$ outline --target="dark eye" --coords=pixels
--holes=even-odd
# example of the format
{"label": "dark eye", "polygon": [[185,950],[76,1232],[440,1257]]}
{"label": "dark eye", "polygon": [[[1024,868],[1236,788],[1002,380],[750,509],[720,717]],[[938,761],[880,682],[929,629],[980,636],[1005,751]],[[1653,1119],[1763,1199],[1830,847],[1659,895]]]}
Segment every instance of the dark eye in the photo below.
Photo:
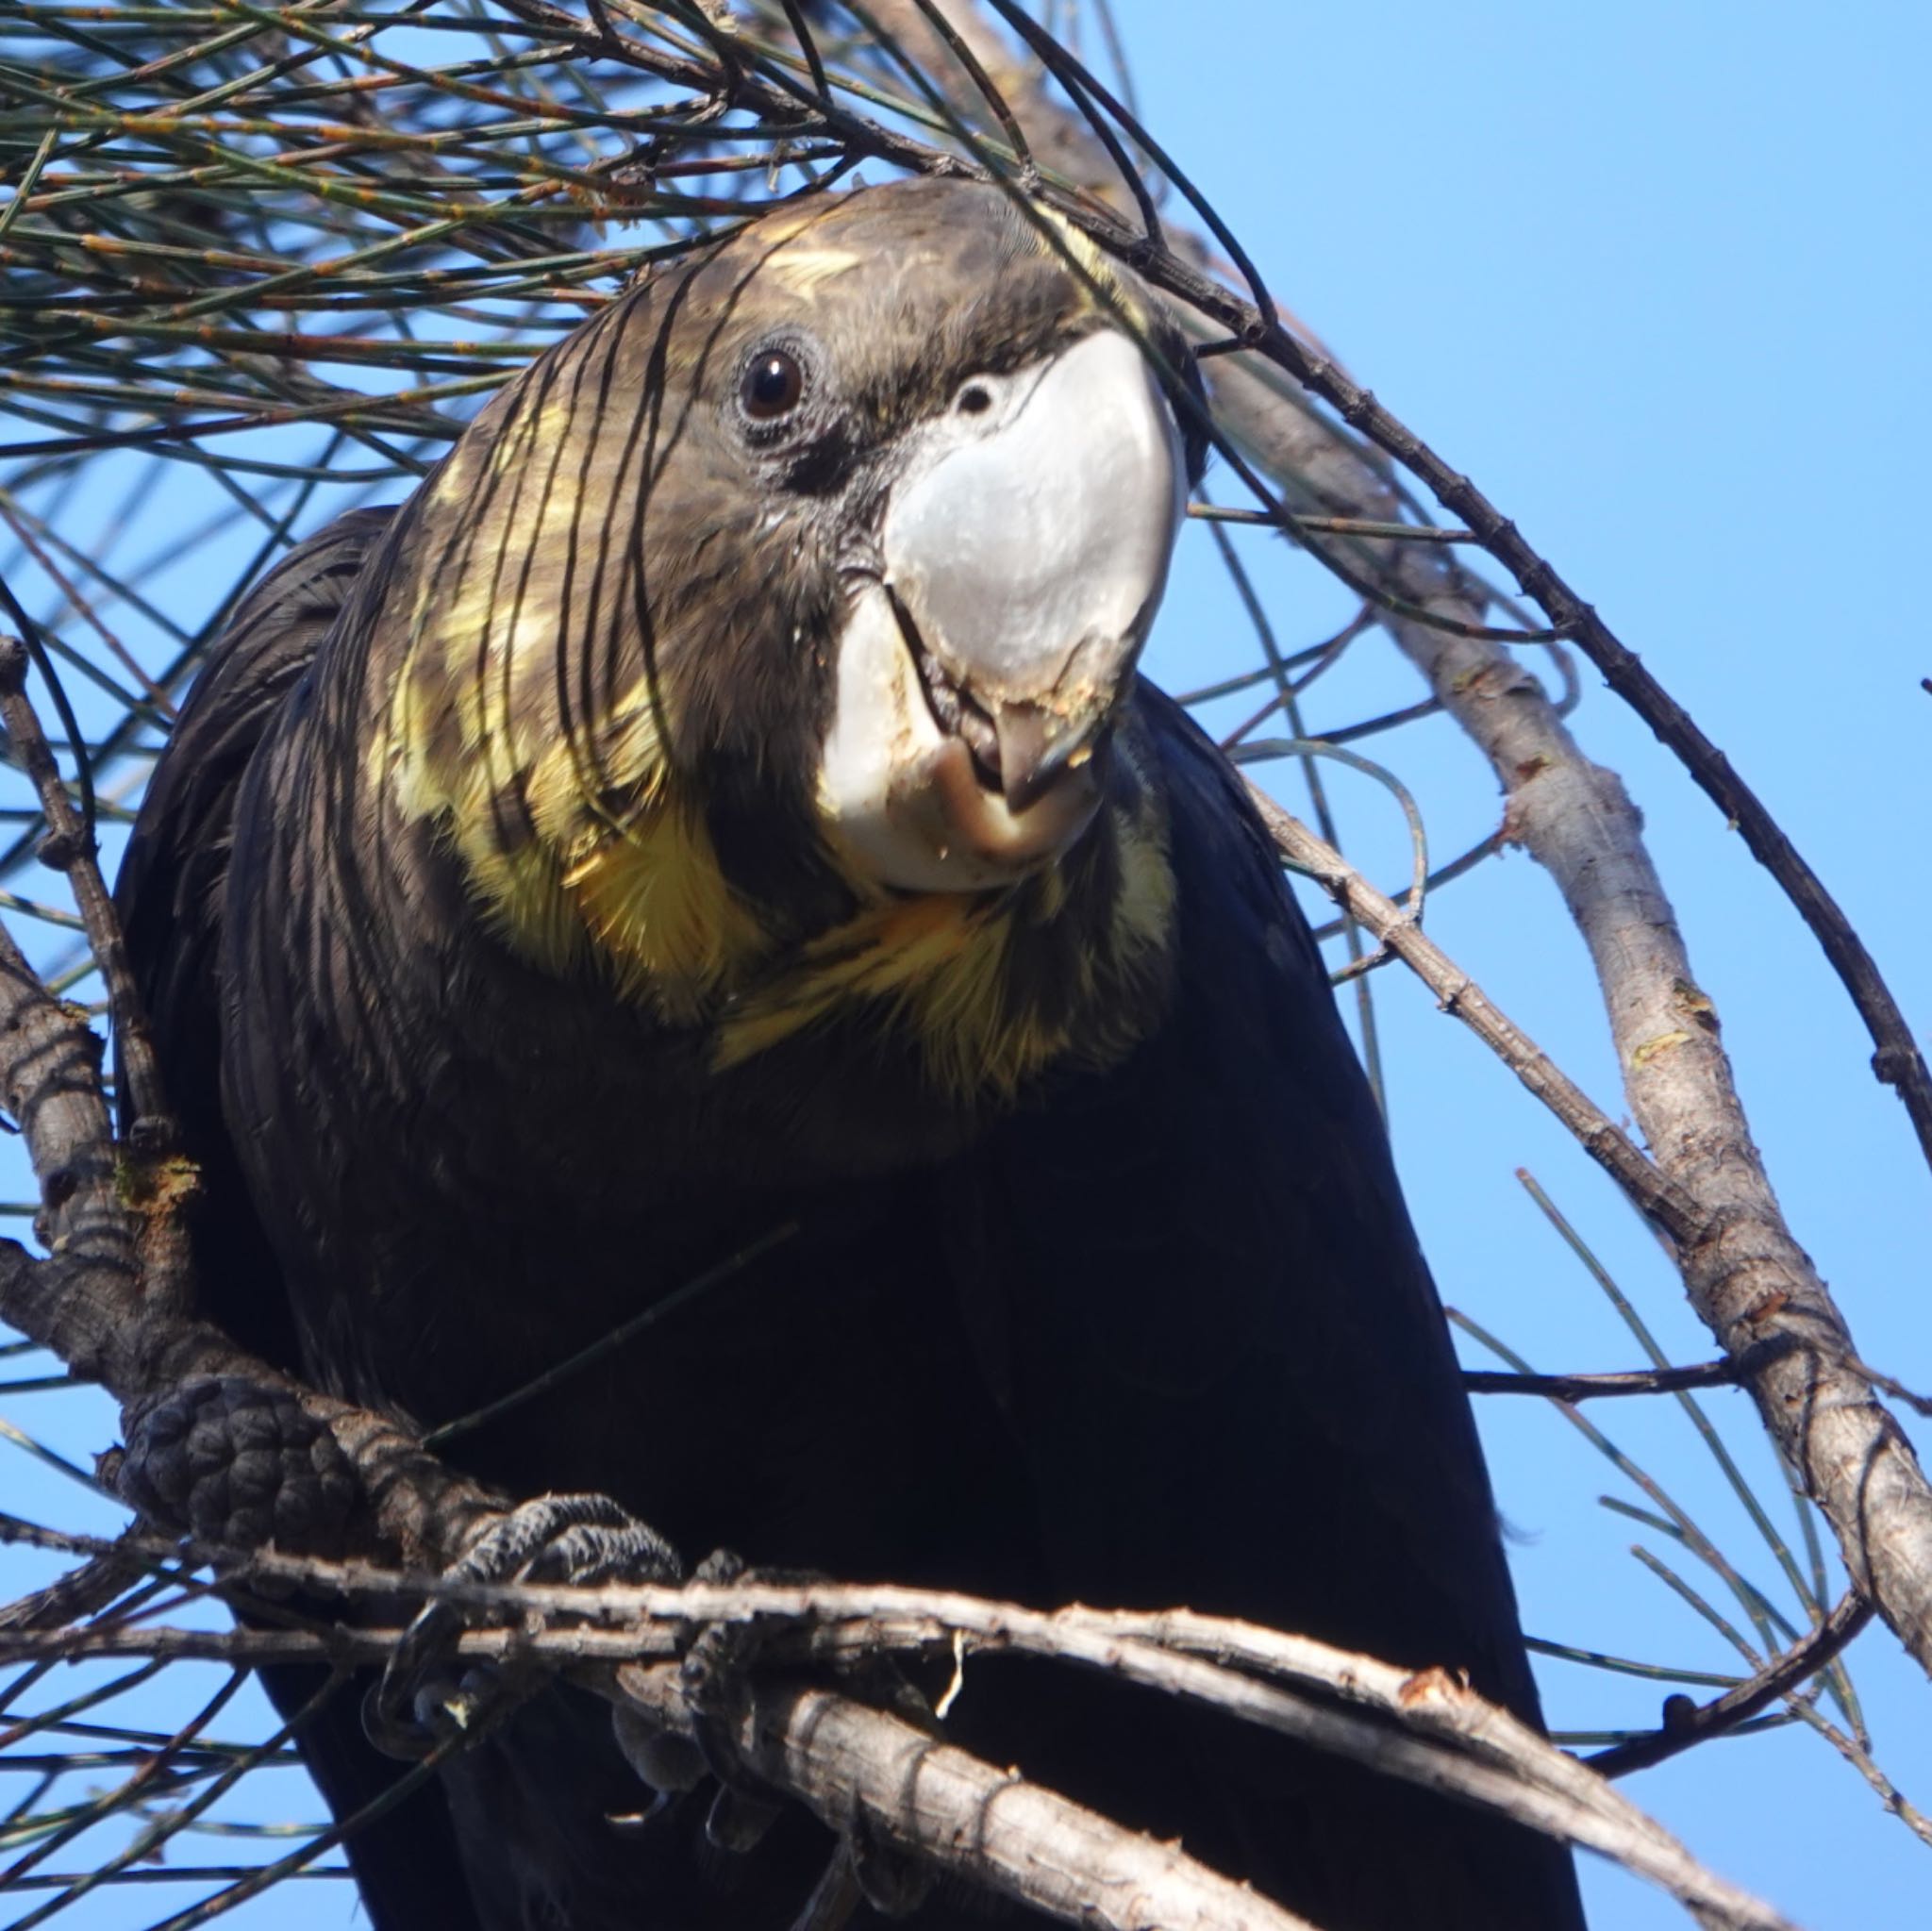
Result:
{"label": "dark eye", "polygon": [[804,373],[796,358],[783,350],[767,350],[757,355],[747,366],[741,384],[741,403],[747,416],[758,422],[771,422],[792,411],[801,400],[805,384]]}

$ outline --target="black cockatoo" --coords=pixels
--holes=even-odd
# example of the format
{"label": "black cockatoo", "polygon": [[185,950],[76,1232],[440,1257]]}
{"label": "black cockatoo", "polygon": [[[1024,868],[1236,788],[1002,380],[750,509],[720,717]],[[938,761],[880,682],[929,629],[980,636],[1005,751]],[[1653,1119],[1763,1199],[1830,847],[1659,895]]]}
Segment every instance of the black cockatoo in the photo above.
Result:
{"label": "black cockatoo", "polygon": [[[690,1556],[727,1545],[752,1563],[1057,1604],[1194,1606],[1454,1671],[1532,1720],[1536,1710],[1484,1467],[1445,1326],[1319,957],[1240,783],[1183,713],[1135,674],[1200,448],[1183,341],[1147,292],[1069,229],[978,184],[926,180],[796,201],[634,288],[508,384],[400,508],[344,517],[267,574],[215,648],[149,788],[119,890],[131,948],[203,1199],[194,1239],[208,1309],[258,1352],[425,1430],[485,1407],[781,1224],[800,1230],[549,1390],[452,1442],[451,1457],[510,1493],[603,1492]],[[970,1667],[948,1734],[1253,1883],[1334,1931],[1573,1931],[1581,1922],[1568,1854],[1512,1826],[1152,1695],[1031,1664]],[[802,1811],[737,1856],[705,1841],[706,1790],[650,1808],[596,1702],[549,1690],[349,1848],[377,1930],[786,1931],[830,1842]],[[394,1778],[342,1698],[304,1746],[339,1815]],[[918,1909],[921,1931],[986,1924],[986,1904],[942,1890]]]}

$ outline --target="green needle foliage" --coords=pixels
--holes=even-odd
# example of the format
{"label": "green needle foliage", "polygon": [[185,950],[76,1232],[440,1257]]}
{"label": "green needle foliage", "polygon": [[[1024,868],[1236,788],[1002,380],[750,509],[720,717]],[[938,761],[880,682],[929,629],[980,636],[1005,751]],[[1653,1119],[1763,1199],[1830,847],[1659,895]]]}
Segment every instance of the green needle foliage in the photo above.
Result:
{"label": "green needle foliage", "polygon": [[[202,653],[245,589],[285,547],[349,508],[407,494],[493,389],[649,270],[783,202],[856,177],[962,163],[1158,224],[1189,197],[1218,248],[1259,289],[1240,250],[1139,127],[1106,3],[1035,8],[1042,28],[1009,4],[805,5],[803,0],[308,0],[286,6],[0,1],[0,629],[28,636],[61,770],[110,857]],[[166,1926],[197,1924],[290,1877],[341,1877],[340,1833],[283,1820],[312,1813],[284,1733],[229,1735],[245,1673],[207,1663],[92,1663],[58,1676],[42,1661],[0,1683],[0,1889],[22,1927],[52,1921],[90,1891],[122,1893],[128,1925],[154,1921],[153,1886],[168,1886]],[[1373,559],[1404,539],[1460,558],[1469,531],[1434,526],[1401,491],[1386,460],[1336,422],[1332,431],[1391,486],[1391,519],[1339,516],[1319,482],[1274,468],[1261,509],[1199,505],[1254,629],[1254,667],[1200,691],[1238,759],[1294,776],[1331,845],[1338,841],[1325,786],[1344,764],[1383,783],[1413,850],[1413,874],[1394,882],[1408,912],[1498,852],[1501,832],[1433,866],[1421,813],[1399,779],[1341,743],[1389,743],[1441,707],[1434,699],[1309,735],[1301,696],[1391,616],[1427,618],[1378,576]],[[1540,1636],[1537,1649],[1589,1670],[1628,1722],[1562,1740],[1615,1751],[1653,1732],[1660,1689],[1722,1696],[1824,1623],[1841,1587],[1802,1497],[1795,1552],[1695,1396],[1677,1392],[1693,1439],[1714,1458],[1757,1538],[1750,1561],[1734,1558],[1573,1402],[1557,1406],[1610,1461],[1625,1492],[1607,1500],[1666,1546],[1634,1553],[1684,1605],[1687,1653],[1714,1630],[1739,1658],[1735,1673],[1626,1658]],[[0,914],[61,995],[97,1002],[102,990],[73,904],[32,867],[43,820],[13,744],[0,741]],[[1326,638],[1287,637],[1243,561],[1272,529],[1292,537],[1348,586],[1357,613]],[[1817,1729],[1913,1828],[1932,1832],[1881,1775],[1843,1663],[1824,1659],[1744,1729],[1801,1722]],[[221,1617],[205,1583],[132,1558],[79,1605],[93,1627]],[[1,1397],[37,1419],[73,1385],[49,1356],[8,1341]],[[1330,928],[1375,1071],[1373,972],[1388,956],[1346,918]],[[1527,1184],[1655,1368],[1666,1360],[1630,1302],[1534,1183]],[[1484,592],[1498,636],[1550,644],[1567,711],[1578,686],[1557,639],[1499,592]],[[30,1429],[6,1422],[0,1452],[91,1479]],[[232,1843],[236,1864],[200,1862],[179,1840],[215,1832]],[[1079,43],[1108,55],[1106,83],[1065,50]],[[1252,382],[1289,396],[1281,373],[1258,364]],[[50,1540],[9,1516],[0,1536]],[[1528,1365],[1466,1322],[1519,1374]]]}

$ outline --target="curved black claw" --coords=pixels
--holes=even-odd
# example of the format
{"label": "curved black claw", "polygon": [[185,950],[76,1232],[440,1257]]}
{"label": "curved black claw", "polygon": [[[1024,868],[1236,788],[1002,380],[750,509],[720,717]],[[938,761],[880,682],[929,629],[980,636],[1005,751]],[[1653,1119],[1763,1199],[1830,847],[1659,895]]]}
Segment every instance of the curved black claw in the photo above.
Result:
{"label": "curved black claw", "polygon": [[926,1902],[934,1886],[935,1871],[883,1840],[860,1818],[848,1828],[842,1847],[861,1894],[878,1914],[891,1920],[909,1917]]}
{"label": "curved black claw", "polygon": [[[791,1626],[785,1617],[757,1617],[700,1626],[681,1659],[679,1682],[691,1718],[693,1753],[720,1787],[706,1821],[707,1837],[720,1849],[748,1850],[762,1839],[782,1806],[770,1790],[745,1774],[738,1744],[749,1674],[772,1636]],[[915,1909],[924,1894],[925,1873],[882,1843],[853,1843],[850,1852],[851,1873],[867,1898],[887,1916],[903,1916]],[[941,1727],[930,1704],[890,1656],[877,1655],[842,1666],[836,1672],[850,1692],[938,1735]],[[801,1584],[824,1579],[809,1572],[750,1569],[734,1553],[720,1549],[698,1565],[691,1581],[728,1584],[741,1580]],[[646,1778],[661,1790],[688,1787],[696,1780],[686,1759],[674,1759],[681,1783]]]}
{"label": "curved black claw", "polygon": [[[748,1677],[773,1635],[790,1627],[787,1618],[757,1617],[700,1626],[681,1659],[679,1682],[691,1721],[691,1738],[697,1758],[720,1786],[706,1819],[706,1837],[719,1849],[746,1852],[762,1839],[780,1810],[781,1801],[766,1787],[746,1774],[738,1747]],[[851,1872],[863,1894],[888,1916],[906,1916],[923,1900],[926,1879],[923,1870],[878,1842],[855,1843],[850,1848]],[[855,1693],[937,1733],[940,1726],[927,1702],[887,1656],[860,1660],[838,1673]],[[719,1550],[699,1564],[691,1580],[726,1584],[742,1581],[802,1583],[822,1579],[807,1572],[749,1569],[733,1552]]]}
{"label": "curved black claw", "polygon": [[[682,1581],[684,1571],[677,1555],[663,1539],[608,1497],[596,1494],[546,1495],[523,1504],[496,1520],[444,1573],[444,1582],[470,1586],[512,1582],[558,1582],[591,1587],[609,1582],[652,1583]],[[441,1596],[426,1605],[405,1633],[363,1706],[364,1729],[378,1750],[406,1759],[421,1757],[453,1728],[472,1730],[493,1710],[522,1694],[522,1675],[508,1669],[479,1668],[454,1676],[448,1668],[469,1614],[464,1605]]]}

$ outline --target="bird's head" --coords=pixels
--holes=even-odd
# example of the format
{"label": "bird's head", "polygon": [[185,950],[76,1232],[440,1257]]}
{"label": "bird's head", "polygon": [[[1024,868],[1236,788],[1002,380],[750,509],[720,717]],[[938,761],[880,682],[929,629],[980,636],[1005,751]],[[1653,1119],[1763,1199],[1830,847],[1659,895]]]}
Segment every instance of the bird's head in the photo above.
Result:
{"label": "bird's head", "polygon": [[731,315],[700,391],[724,461],[765,511],[750,551],[768,558],[767,581],[798,558],[837,592],[822,651],[806,664],[816,760],[811,802],[827,839],[853,874],[902,891],[996,889],[1064,852],[1090,823],[1108,786],[1110,732],[1162,591],[1186,489],[1189,454],[1158,370],[1192,367],[1158,309],[1068,231],[1032,221],[991,189],[924,183],[847,198],[817,215],[758,230],[706,272]]}
{"label": "bird's head", "polygon": [[400,550],[408,590],[387,735],[402,794],[419,810],[447,812],[479,885],[540,947],[576,924],[652,982],[739,992],[771,957],[916,898],[994,901],[1067,862],[1131,778],[1115,741],[1201,448],[1174,386],[1197,380],[1178,331],[1143,290],[1066,226],[979,184],[920,180],[815,199],[778,211],[631,293],[535,364],[483,413],[419,498]]}

